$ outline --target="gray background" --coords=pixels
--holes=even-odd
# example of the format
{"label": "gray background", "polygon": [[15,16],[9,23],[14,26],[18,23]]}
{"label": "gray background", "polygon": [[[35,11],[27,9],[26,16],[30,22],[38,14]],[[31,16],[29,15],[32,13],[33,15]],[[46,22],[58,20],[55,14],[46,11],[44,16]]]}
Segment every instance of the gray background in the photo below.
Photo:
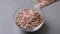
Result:
{"label": "gray background", "polygon": [[38,31],[30,33],[24,32],[19,29],[16,25],[14,21],[13,16],[17,8],[21,8],[20,9],[25,6],[26,7],[30,7],[31,5],[30,0],[0,0],[0,34],[60,34],[60,1],[57,1],[48,6],[43,9],[44,13],[45,13],[45,17],[46,21],[44,24]]}

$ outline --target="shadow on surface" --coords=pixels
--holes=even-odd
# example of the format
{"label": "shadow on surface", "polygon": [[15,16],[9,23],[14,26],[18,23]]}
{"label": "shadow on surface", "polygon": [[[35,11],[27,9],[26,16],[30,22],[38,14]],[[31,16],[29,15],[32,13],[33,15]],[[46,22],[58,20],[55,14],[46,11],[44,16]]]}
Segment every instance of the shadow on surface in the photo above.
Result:
{"label": "shadow on surface", "polygon": [[60,1],[60,0],[55,0],[55,2],[56,2]]}
{"label": "shadow on surface", "polygon": [[46,24],[47,23],[44,23],[41,28],[34,32],[23,32],[26,34],[47,34],[48,30],[48,28]]}

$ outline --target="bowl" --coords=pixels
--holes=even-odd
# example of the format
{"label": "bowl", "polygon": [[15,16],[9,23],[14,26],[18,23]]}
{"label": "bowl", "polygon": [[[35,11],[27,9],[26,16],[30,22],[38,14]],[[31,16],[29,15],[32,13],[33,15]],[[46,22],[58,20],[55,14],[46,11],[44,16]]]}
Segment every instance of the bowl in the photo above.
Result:
{"label": "bowl", "polygon": [[[25,31],[25,32],[33,32],[36,31],[41,28],[45,21],[45,17],[44,16],[45,16],[44,13],[42,9],[34,9],[35,10],[39,13],[41,14],[43,20],[42,23],[36,27],[32,29],[29,30],[29,29],[25,29],[18,26],[23,31]],[[16,24],[16,19],[15,18],[19,10],[23,10],[23,9],[20,9],[18,8],[15,12],[15,14],[14,14],[14,20]],[[29,9],[33,9],[33,8],[29,8]],[[25,9],[25,8],[24,9]]]}

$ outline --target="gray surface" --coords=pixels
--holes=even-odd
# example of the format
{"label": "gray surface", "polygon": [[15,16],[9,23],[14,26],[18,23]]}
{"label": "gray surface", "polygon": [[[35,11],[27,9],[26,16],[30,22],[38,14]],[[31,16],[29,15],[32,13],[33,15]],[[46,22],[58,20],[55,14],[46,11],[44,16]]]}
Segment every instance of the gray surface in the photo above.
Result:
{"label": "gray surface", "polygon": [[[41,28],[42,29],[40,29],[36,32],[31,33],[23,32],[16,26],[13,19],[13,14],[14,16],[15,11],[17,8],[21,8],[25,6],[28,7],[30,6],[29,2],[30,4],[29,0],[0,0],[0,34],[60,34],[60,1],[54,3],[44,8],[43,10],[45,13],[46,22],[45,23]],[[27,4],[27,5],[26,6],[26,4]]]}

